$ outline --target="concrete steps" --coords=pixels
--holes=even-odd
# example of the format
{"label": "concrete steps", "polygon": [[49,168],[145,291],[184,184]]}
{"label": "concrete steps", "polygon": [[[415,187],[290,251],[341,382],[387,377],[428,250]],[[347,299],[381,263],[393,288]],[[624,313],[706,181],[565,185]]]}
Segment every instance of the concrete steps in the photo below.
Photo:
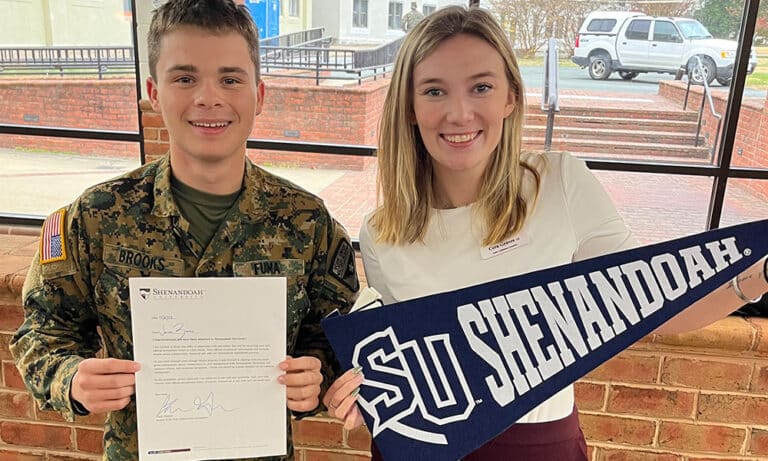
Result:
{"label": "concrete steps", "polygon": [[[656,143],[689,146],[695,146],[695,125],[694,131],[686,132],[653,131],[644,129],[618,129],[599,126],[592,128],[554,126],[553,137],[563,140],[590,140],[595,139],[603,141],[646,143]],[[525,135],[537,138],[544,138],[546,131],[546,125],[526,126]],[[703,146],[704,138],[699,135],[699,144]]]}
{"label": "concrete steps", "polygon": [[[685,146],[672,144],[636,142],[624,142],[578,139],[566,139],[553,137],[551,150],[564,151],[592,157],[625,158],[653,158],[657,159],[672,158],[680,160],[686,159],[697,160],[707,160],[710,154],[708,147]],[[537,138],[533,137],[524,137],[523,142],[524,147],[530,149],[541,148],[544,144],[544,137]]]}
{"label": "concrete steps", "polygon": [[[606,126],[618,129],[629,129],[636,130],[639,126],[652,131],[695,133],[696,127],[696,120],[695,116],[692,120],[676,120],[647,118],[648,114],[642,114],[642,118],[638,117],[627,117],[628,113],[623,117],[611,117],[571,115],[565,115],[560,113],[555,116],[555,125],[556,129],[560,127],[586,128],[591,129],[599,129]],[[546,113],[527,113],[527,124],[546,126]]]}
{"label": "concrete steps", "polygon": [[[697,113],[688,111],[642,109],[632,110],[569,107],[556,114],[552,143],[552,150],[559,150],[595,158],[666,160],[701,162],[709,160],[710,153],[703,137],[699,137],[699,147],[695,146],[697,122]],[[543,149],[546,129],[546,115],[537,107],[528,107],[523,135],[523,144],[526,149]]]}

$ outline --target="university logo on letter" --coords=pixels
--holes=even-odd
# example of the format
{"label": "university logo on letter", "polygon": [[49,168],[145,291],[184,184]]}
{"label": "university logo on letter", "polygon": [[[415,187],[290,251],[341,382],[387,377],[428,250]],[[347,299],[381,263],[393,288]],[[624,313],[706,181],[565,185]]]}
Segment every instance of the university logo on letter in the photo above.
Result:
{"label": "university logo on letter", "polygon": [[[426,355],[415,339],[401,344],[391,327],[370,335],[357,343],[352,360],[354,366],[362,366],[366,370],[365,385],[381,391],[373,398],[368,400],[358,396],[358,403],[373,419],[372,436],[376,436],[384,430],[389,429],[406,437],[429,443],[444,445],[448,443],[444,434],[440,433],[438,427],[468,418],[476,404],[447,334],[427,336],[423,338]],[[422,419],[437,427],[433,428],[414,427],[408,424],[407,418],[418,411]],[[427,395],[421,394],[428,391]]]}

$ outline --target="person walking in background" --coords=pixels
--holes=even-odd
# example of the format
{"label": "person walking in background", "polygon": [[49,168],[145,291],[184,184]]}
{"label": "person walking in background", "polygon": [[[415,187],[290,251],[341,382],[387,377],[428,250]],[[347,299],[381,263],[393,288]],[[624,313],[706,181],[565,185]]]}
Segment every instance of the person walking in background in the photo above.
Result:
{"label": "person walking in background", "polygon": [[[332,218],[321,199],[251,163],[246,156],[246,142],[264,102],[265,85],[260,78],[258,33],[247,9],[228,0],[167,0],[153,15],[148,38],[150,76],[146,87],[153,109],[162,114],[169,136],[169,154],[134,171],[92,187],[73,202],[47,218],[39,250],[31,266],[23,292],[24,321],[9,345],[25,383],[42,409],[59,411],[69,422],[77,415],[109,412],[104,433],[104,459],[114,461],[138,460],[135,379],[140,364],[134,361],[128,279],[132,277],[194,277],[285,276],[287,280],[287,359],[277,365],[284,373],[277,380],[286,386],[287,408],[299,415],[319,411],[323,392],[339,370],[319,321],[333,310],[347,311],[359,290],[353,250],[345,230]],[[293,459],[289,418],[287,456],[268,459]],[[255,270],[266,265],[276,271]]]}
{"label": "person walking in background", "polygon": [[[381,119],[378,156],[378,184],[380,205],[366,218],[360,232],[360,245],[368,284],[381,293],[386,310],[388,304],[455,290],[636,247],[635,241],[604,189],[583,161],[567,154],[522,152],[525,94],[520,72],[509,41],[492,15],[483,9],[452,6],[439,10],[421,21],[407,34],[398,54]],[[587,461],[587,450],[575,406],[573,385],[569,385],[528,413],[508,429],[463,459],[472,461],[505,460]],[[768,289],[768,276],[763,259],[729,283],[722,286],[661,326],[656,332],[668,334],[700,328],[723,317]],[[332,385],[324,399],[329,411],[350,429],[363,422],[356,403],[358,387],[365,381],[359,369],[349,370]],[[374,460],[382,459],[375,445],[371,448]]]}
{"label": "person walking in background", "polygon": [[418,9],[417,2],[413,1],[411,4],[411,10],[404,15],[401,21],[401,27],[403,31],[408,32],[419,22],[425,17]]}

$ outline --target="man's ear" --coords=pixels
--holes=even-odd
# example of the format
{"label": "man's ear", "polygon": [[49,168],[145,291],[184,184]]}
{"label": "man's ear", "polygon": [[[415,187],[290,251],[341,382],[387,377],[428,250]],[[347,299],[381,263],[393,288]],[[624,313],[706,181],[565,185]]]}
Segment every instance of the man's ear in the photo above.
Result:
{"label": "man's ear", "polygon": [[265,87],[264,83],[261,79],[258,84],[257,91],[257,100],[255,110],[255,115],[259,115],[261,112],[263,107],[265,94]]}
{"label": "man's ear", "polygon": [[151,76],[146,79],[146,88],[149,99],[152,107],[155,112],[161,113],[160,105],[158,99],[158,95],[157,84]]}

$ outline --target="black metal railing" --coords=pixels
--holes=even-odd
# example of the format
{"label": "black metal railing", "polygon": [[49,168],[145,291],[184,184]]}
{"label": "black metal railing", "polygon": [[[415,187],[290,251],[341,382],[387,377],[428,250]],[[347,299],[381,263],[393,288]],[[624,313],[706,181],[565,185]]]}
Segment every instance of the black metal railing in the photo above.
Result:
{"label": "black metal railing", "polygon": [[400,38],[374,49],[358,50],[354,51],[353,60],[354,67],[359,69],[368,68],[386,65],[393,63],[403,41],[404,37]]}
{"label": "black metal railing", "polygon": [[133,72],[134,66],[134,51],[132,47],[116,46],[104,47],[6,47],[0,48],[0,74],[18,74],[39,73],[43,70],[56,72],[62,75],[69,69],[97,73],[100,78],[111,72],[128,73]]}
{"label": "black metal railing", "polygon": [[695,138],[695,147],[699,147],[701,128],[703,121],[703,113],[705,102],[709,105],[710,112],[717,121],[717,126],[710,153],[712,156],[717,150],[717,145],[721,129],[722,121],[722,115],[716,111],[711,93],[711,89],[708,82],[708,76],[705,71],[703,64],[699,56],[693,56],[694,63],[693,68],[688,69],[688,81],[683,106],[683,110],[687,109],[688,102],[691,85],[693,79],[691,74],[695,71],[701,79],[701,83],[703,87],[703,92],[700,105],[698,112],[697,127]]}
{"label": "black metal railing", "polygon": [[354,69],[354,50],[338,49],[331,49],[324,47],[279,47],[270,46],[266,47],[262,47],[263,53],[261,60],[262,70],[268,74],[272,68],[305,69],[310,69],[321,68],[324,70],[350,70]]}
{"label": "black metal railing", "polygon": [[357,80],[358,84],[369,77],[374,79],[384,75],[389,71],[402,42],[402,37],[375,49],[360,50],[337,48],[329,48],[330,42],[322,42],[328,38],[316,39],[322,46],[298,46],[294,47],[280,46],[262,46],[262,69],[263,73],[271,76],[315,79],[317,85],[323,79],[346,80]]}
{"label": "black metal railing", "polygon": [[541,110],[547,112],[547,120],[544,149],[548,151],[551,149],[555,118],[555,114],[560,111],[559,102],[558,75],[558,53],[557,40],[550,37],[545,58],[545,69],[544,86],[541,97]]}
{"label": "black metal railing", "polygon": [[324,28],[320,27],[281,35],[267,38],[260,40],[260,47],[286,47],[305,46],[324,38]]}
{"label": "black metal railing", "polygon": [[[334,38],[322,36],[323,28],[317,28],[263,40],[260,50],[262,72],[273,77],[312,78],[319,84],[323,79],[346,80],[355,80],[360,84],[364,80],[386,75],[403,40],[399,39],[374,49],[362,50],[338,48],[329,48]],[[135,71],[133,47],[27,47],[23,48],[0,48],[0,75],[35,75],[56,73],[64,77],[67,69],[78,70],[78,75],[92,71],[102,77],[109,73],[130,73]]]}

